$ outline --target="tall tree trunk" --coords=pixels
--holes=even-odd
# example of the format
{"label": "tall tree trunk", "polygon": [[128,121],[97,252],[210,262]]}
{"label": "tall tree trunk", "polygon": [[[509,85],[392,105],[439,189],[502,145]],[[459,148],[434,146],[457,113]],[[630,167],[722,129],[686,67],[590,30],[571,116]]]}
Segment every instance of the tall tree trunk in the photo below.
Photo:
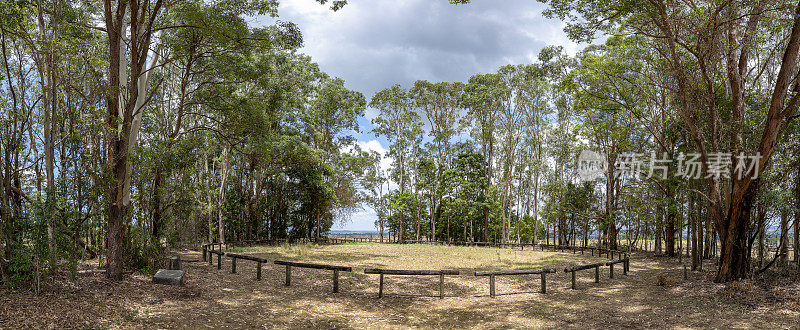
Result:
{"label": "tall tree trunk", "polygon": [[666,254],[671,257],[676,257],[675,244],[676,235],[675,202],[675,197],[672,185],[668,183],[666,189],[666,196],[667,206],[665,211],[666,215],[665,223],[666,227],[665,241],[666,243]]}
{"label": "tall tree trunk", "polygon": [[[128,152],[136,143],[146,97],[147,84],[152,71],[146,69],[153,30],[152,26],[164,1],[156,0],[152,5],[147,1],[104,0],[104,22],[109,44],[108,73],[108,82],[106,94],[107,168],[110,174],[106,189],[108,208],[108,259],[107,278],[120,279],[124,266],[126,219],[131,199],[131,174]],[[151,69],[157,60],[157,53],[151,64]],[[125,40],[127,32],[131,35],[129,42]],[[130,46],[130,62],[126,56]]]}
{"label": "tall tree trunk", "polygon": [[534,201],[533,205],[534,213],[533,217],[534,225],[533,244],[537,246],[538,234],[538,203],[539,205],[538,196],[538,191],[539,171],[537,167],[534,174],[534,186],[533,201]]}
{"label": "tall tree trunk", "polygon": [[220,187],[218,206],[218,226],[219,242],[225,245],[225,229],[223,215],[224,217],[224,211],[226,195],[226,185],[228,176],[229,168],[228,156],[229,148],[226,144],[223,148],[223,156],[222,154],[223,162],[222,177]]}
{"label": "tall tree trunk", "polygon": [[162,195],[161,197],[162,172],[160,160],[157,160],[156,165],[153,182],[153,210],[152,233],[151,231],[152,238],[152,242],[157,245],[162,234],[162,208],[161,203]]}
{"label": "tall tree trunk", "polygon": [[800,270],[800,166],[798,166],[795,177],[795,196],[794,200],[795,204],[794,215],[794,219],[793,224],[794,228],[793,233],[794,231],[793,255],[794,255],[793,259],[797,266]]}
{"label": "tall tree trunk", "polygon": [[[655,233],[654,238],[654,251],[657,255],[658,254],[662,253],[662,246],[663,224],[664,222],[663,218],[661,219],[656,219]],[[664,214],[665,218],[666,214]]]}
{"label": "tall tree trunk", "polygon": [[780,245],[780,250],[776,252],[780,255],[777,263],[781,266],[788,266],[788,260],[789,230],[789,215],[788,210],[782,209],[781,212],[781,219],[780,228],[781,230],[779,247]]}
{"label": "tall tree trunk", "polygon": [[729,208],[728,215],[726,220],[727,226],[719,228],[718,231],[723,230],[719,234],[721,241],[721,245],[719,270],[715,279],[718,282],[722,282],[731,281],[748,277],[750,270],[750,252],[748,248],[748,233],[749,229],[750,215],[752,208],[752,202],[755,198],[757,187],[757,183],[753,183],[741,196],[737,201],[735,193]]}
{"label": "tall tree trunk", "polygon": [[689,219],[691,247],[692,270],[697,270],[700,261],[698,242],[698,236],[699,228],[697,219],[697,215],[695,211],[697,208],[695,204],[694,195],[693,193],[689,193],[689,209],[687,210]]}
{"label": "tall tree trunk", "polygon": [[[47,221],[48,253],[48,264],[51,271],[54,271],[56,266],[56,247],[54,229],[56,219],[54,169],[54,148],[53,135],[55,131],[53,121],[53,117],[56,112],[56,92],[55,81],[56,75],[54,67],[55,61],[55,51],[46,52],[44,56],[39,58],[41,69],[42,95],[44,118],[43,124],[44,134],[45,163],[47,188],[46,213]],[[53,38],[48,36],[45,30],[46,24],[45,25],[42,3],[38,1],[37,10],[38,8],[38,26],[40,37],[48,43],[53,43]],[[57,10],[54,10],[51,20],[51,29],[55,29],[57,22]],[[56,3],[55,8],[59,8]]]}
{"label": "tall tree trunk", "polygon": [[124,18],[126,14],[126,6],[122,3],[117,3],[116,12],[112,12],[112,1],[106,0],[105,5],[105,18],[109,44],[109,90],[106,97],[107,111],[106,123],[108,132],[107,137],[108,144],[107,167],[111,173],[107,185],[108,216],[107,223],[108,228],[107,243],[108,250],[107,255],[108,264],[106,274],[109,279],[121,279],[124,264],[124,219],[127,207],[123,203],[123,184],[128,161],[127,148],[127,134],[121,134],[114,129],[124,122],[120,115],[121,106],[120,92],[122,81],[123,49]]}

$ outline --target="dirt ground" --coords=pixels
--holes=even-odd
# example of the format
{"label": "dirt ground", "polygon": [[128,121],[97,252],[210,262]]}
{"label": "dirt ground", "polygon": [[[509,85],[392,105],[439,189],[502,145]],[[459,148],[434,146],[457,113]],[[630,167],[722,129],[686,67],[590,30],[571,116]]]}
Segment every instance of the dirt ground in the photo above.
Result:
{"label": "dirt ground", "polygon": [[[711,283],[711,273],[689,273],[690,281],[683,282],[682,270],[676,261],[633,254],[629,276],[622,275],[621,267],[615,267],[615,279],[609,279],[608,267],[602,267],[600,283],[594,283],[592,270],[579,272],[578,290],[570,290],[570,274],[562,272],[565,266],[605,260],[585,254],[513,250],[477,247],[449,247],[417,245],[350,244],[331,246],[295,246],[242,248],[236,252],[268,258],[352,266],[354,271],[340,274],[340,293],[332,293],[331,271],[292,268],[292,287],[284,286],[285,268],[271,264],[264,264],[261,282],[255,280],[255,263],[239,259],[236,274],[231,274],[230,259],[223,258],[222,270],[203,262],[199,252],[179,251],[188,277],[185,287],[152,285],[149,276],[131,275],[121,282],[109,282],[100,275],[83,276],[73,283],[63,277],[35,297],[29,292],[0,291],[0,328],[332,328],[458,328],[469,327],[492,328],[654,328],[800,328],[800,284],[797,277],[781,276],[725,285]],[[395,269],[459,269],[462,275],[445,277],[445,299],[438,299],[438,276],[385,276],[385,298],[377,299],[378,275],[364,275],[363,269],[373,267]],[[540,294],[539,275],[497,277],[497,298],[489,297],[488,277],[475,277],[472,273],[477,270],[534,268],[551,267],[559,269],[559,273],[547,276],[548,293]]]}

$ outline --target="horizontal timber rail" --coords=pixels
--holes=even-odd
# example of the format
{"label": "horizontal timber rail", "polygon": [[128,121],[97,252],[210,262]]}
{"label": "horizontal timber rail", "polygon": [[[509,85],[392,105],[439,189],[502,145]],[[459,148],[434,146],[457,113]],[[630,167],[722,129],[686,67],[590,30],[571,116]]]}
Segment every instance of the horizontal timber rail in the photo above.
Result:
{"label": "horizontal timber rail", "polygon": [[208,259],[209,265],[213,265],[213,258],[210,254],[216,254],[217,256],[217,269],[221,269],[222,258],[225,254],[225,253],[221,251],[211,250],[207,250],[208,255]]}
{"label": "horizontal timber rail", "polygon": [[379,274],[379,298],[383,298],[384,275],[439,275],[439,295],[440,299],[444,297],[444,275],[458,275],[461,273],[457,270],[401,270],[379,269],[365,269],[364,274]]}
{"label": "horizontal timber rail", "polygon": [[597,263],[577,266],[566,268],[565,267],[564,272],[571,272],[571,288],[576,290],[576,271],[584,270],[594,268],[595,270],[595,283],[599,283],[599,267],[603,266],[606,264],[601,262],[602,263]]}
{"label": "horizontal timber rail", "polygon": [[256,280],[261,280],[262,268],[263,263],[268,263],[269,260],[253,256],[243,255],[239,254],[227,253],[227,257],[231,258],[231,273],[236,273],[237,258],[238,259],[248,260],[257,262]]}
{"label": "horizontal timber rail", "polygon": [[276,260],[275,259],[274,264],[280,265],[284,265],[286,269],[286,274],[285,283],[286,287],[291,285],[291,268],[294,267],[328,270],[333,270],[333,292],[336,293],[339,291],[339,271],[344,271],[351,272],[353,268],[349,267],[330,265],[292,262],[286,261]]}
{"label": "horizontal timber rail", "polygon": [[495,276],[506,275],[524,275],[541,274],[541,293],[546,293],[546,274],[551,273],[556,273],[556,269],[550,268],[542,268],[540,269],[532,269],[510,270],[488,271],[477,271],[473,274],[476,276],[489,276],[490,280],[490,296],[495,298]]}
{"label": "horizontal timber rail", "polygon": [[627,275],[627,273],[629,269],[629,258],[626,257],[626,258],[619,260],[607,262],[604,264],[610,267],[609,269],[610,273],[610,278],[614,279],[614,265],[618,263],[623,263],[623,275]]}
{"label": "horizontal timber rail", "polygon": [[364,269],[365,274],[375,274],[398,275],[458,275],[461,273],[457,270],[402,270],[380,269]]}
{"label": "horizontal timber rail", "polygon": [[[210,251],[215,251],[217,250],[222,251],[223,244],[221,243],[208,243],[210,244],[206,244],[202,245],[203,259],[203,261],[206,261],[207,251],[212,250]],[[207,255],[210,257],[210,254]]]}
{"label": "horizontal timber rail", "polygon": [[599,257],[604,254],[610,259],[614,259],[616,255],[620,260],[628,256],[628,252],[619,250],[608,249],[606,248],[586,246],[587,247],[564,245],[538,244],[543,252],[545,248],[562,251],[567,250],[572,250],[574,254],[576,251],[580,251],[582,255],[585,250],[589,250],[593,257],[596,252]]}

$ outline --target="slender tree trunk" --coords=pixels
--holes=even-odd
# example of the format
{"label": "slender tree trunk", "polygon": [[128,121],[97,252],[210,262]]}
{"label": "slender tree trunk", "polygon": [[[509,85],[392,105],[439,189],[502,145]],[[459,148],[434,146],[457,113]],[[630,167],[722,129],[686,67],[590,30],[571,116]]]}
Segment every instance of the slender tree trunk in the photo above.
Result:
{"label": "slender tree trunk", "polygon": [[[41,66],[42,95],[44,118],[43,124],[44,134],[45,163],[47,188],[46,212],[47,222],[48,252],[48,264],[51,271],[54,271],[57,263],[54,229],[56,219],[54,169],[54,148],[53,135],[55,132],[53,121],[53,117],[56,112],[56,90],[55,81],[56,75],[54,67],[55,61],[54,57],[55,53],[53,51],[45,53],[43,57],[39,57],[40,66]],[[48,36],[45,30],[46,25],[44,18],[42,3],[38,0],[38,25],[40,37],[48,42],[53,43],[52,38]],[[57,21],[56,9],[51,18],[51,28],[54,29]],[[56,3],[55,9],[59,6]]]}
{"label": "slender tree trunk", "polygon": [[153,211],[152,234],[152,242],[157,244],[162,234],[162,214],[161,197],[162,172],[160,159],[156,164],[153,182]]}
{"label": "slender tree trunk", "polygon": [[224,211],[226,196],[226,187],[229,169],[228,155],[229,153],[229,148],[226,144],[223,148],[223,170],[221,182],[220,187],[219,199],[218,204],[218,226],[219,242],[225,245],[225,234],[224,215]]}
{"label": "slender tree trunk", "polygon": [[798,167],[795,176],[795,196],[794,223],[794,230],[793,255],[794,255],[793,259],[797,266],[800,270],[800,167]]}
{"label": "slender tree trunk", "polygon": [[695,211],[697,208],[695,204],[694,195],[693,193],[689,193],[689,208],[688,213],[690,225],[691,243],[692,270],[697,270],[700,259],[698,248],[698,236],[699,228],[697,219],[697,215]]}
{"label": "slender tree trunk", "polygon": [[781,210],[781,222],[780,224],[781,228],[780,241],[779,245],[781,249],[777,252],[780,256],[778,260],[778,264],[785,267],[788,266],[788,256],[789,234],[789,214],[788,210]]}
{"label": "slender tree trunk", "polygon": [[537,167],[534,174],[534,185],[533,202],[534,200],[533,207],[534,213],[533,217],[534,225],[533,244],[536,246],[538,238],[538,215],[539,217],[538,210],[538,191],[539,171]]}
{"label": "slender tree trunk", "polygon": [[671,257],[676,257],[675,244],[676,229],[675,224],[675,196],[671,185],[667,184],[666,199],[668,204],[665,211],[666,215],[665,223],[666,227],[665,242],[666,240],[666,254]]}

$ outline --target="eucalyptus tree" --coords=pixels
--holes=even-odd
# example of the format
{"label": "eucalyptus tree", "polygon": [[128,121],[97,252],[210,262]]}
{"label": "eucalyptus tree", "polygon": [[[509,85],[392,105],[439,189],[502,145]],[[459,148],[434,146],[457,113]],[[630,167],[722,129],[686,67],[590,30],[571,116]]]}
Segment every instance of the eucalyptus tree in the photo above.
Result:
{"label": "eucalyptus tree", "polygon": [[[483,157],[483,167],[486,178],[485,195],[489,197],[494,188],[493,181],[495,164],[498,123],[502,106],[501,101],[505,92],[503,82],[499,74],[477,74],[470,77],[465,87],[460,101],[463,107],[467,109],[467,115],[464,119],[465,124],[471,128],[471,134],[480,146]],[[483,225],[483,241],[489,241],[490,217],[490,208],[484,210]]]}
{"label": "eucalyptus tree", "polygon": [[[800,84],[795,85],[800,47],[800,4],[788,2],[736,1],[720,2],[708,1],[674,4],[663,1],[653,1],[634,6],[625,3],[609,4],[598,0],[571,1],[550,0],[547,15],[571,20],[565,31],[575,40],[590,40],[597,31],[645,35],[667,64],[675,87],[672,96],[678,100],[678,112],[692,143],[699,154],[705,172],[709,171],[709,155],[722,152],[755,154],[753,161],[763,170],[769,165],[781,132],[797,110]],[[747,242],[753,201],[756,197],[760,179],[751,173],[727,179],[712,175],[707,177],[706,196],[710,201],[709,211],[722,244],[721,255],[716,281],[730,281],[750,276],[750,252]],[[747,131],[751,117],[747,112],[755,112],[761,119],[755,122],[758,132]],[[720,94],[729,103],[720,105]],[[750,103],[749,99],[760,99],[756,104]],[[696,15],[702,12],[709,15]]]}
{"label": "eucalyptus tree", "polygon": [[[382,155],[376,151],[372,151],[369,155],[370,162],[365,172],[363,183],[363,187],[366,191],[365,201],[374,211],[376,215],[376,225],[379,230],[379,234],[380,242],[383,242],[384,236],[384,230],[386,226],[386,220],[388,212],[387,207],[387,202],[385,198],[385,193],[388,193],[389,189],[388,185],[389,181],[386,175],[386,170],[381,168]],[[384,184],[386,184],[386,190],[384,190]]]}
{"label": "eucalyptus tree", "polygon": [[487,184],[485,169],[485,163],[482,154],[475,152],[471,146],[462,144],[453,160],[452,166],[444,172],[442,185],[448,193],[443,196],[440,219],[444,219],[444,228],[439,227],[445,239],[449,241],[455,238],[466,241],[476,241],[481,232],[487,232],[481,229],[480,223],[484,218],[486,212],[491,213],[494,209],[486,188]]}
{"label": "eucalyptus tree", "polygon": [[[362,176],[363,167],[358,165],[363,162],[363,157],[355,151],[352,155],[339,150],[352,149],[356,145],[352,132],[359,132],[357,118],[363,116],[366,102],[364,97],[361,93],[345,89],[343,79],[335,78],[321,80],[322,85],[311,100],[311,107],[305,116],[307,134],[311,139],[312,146],[323,151],[323,162],[332,165],[332,175],[325,178],[334,189],[337,198],[332,207],[332,212],[341,215],[346,215],[356,208],[360,202],[355,187],[356,179]],[[321,234],[318,227],[317,234]]]}
{"label": "eucalyptus tree", "polygon": [[426,118],[430,127],[430,136],[433,142],[432,154],[434,155],[435,162],[433,172],[434,176],[429,184],[430,208],[430,222],[432,236],[436,233],[437,212],[443,192],[440,188],[443,173],[452,160],[452,139],[461,133],[462,129],[459,123],[461,109],[458,103],[459,96],[463,89],[463,83],[449,83],[445,82],[435,83],[421,80],[416,82],[410,91],[416,107],[422,111]]}
{"label": "eucalyptus tree", "polygon": [[[371,121],[374,126],[373,132],[378,136],[385,136],[389,143],[389,155],[393,158],[392,180],[398,184],[399,194],[392,206],[407,206],[408,198],[404,195],[410,187],[410,177],[414,162],[413,156],[417,151],[421,139],[422,129],[422,123],[419,116],[414,110],[412,100],[408,91],[398,85],[394,85],[375,94],[371,99],[370,106],[379,110],[378,116]],[[402,212],[398,214],[400,240],[404,242],[406,225],[405,220],[405,214]]]}
{"label": "eucalyptus tree", "polygon": [[498,74],[501,80],[499,99],[500,104],[498,120],[500,149],[499,158],[501,189],[501,206],[502,238],[503,242],[508,240],[510,224],[508,222],[508,215],[511,211],[513,184],[518,156],[518,151],[522,138],[522,132],[524,112],[522,108],[524,102],[520,100],[523,96],[520,90],[522,88],[524,76],[518,72],[519,68],[511,65],[505,65],[498,70]]}
{"label": "eucalyptus tree", "polygon": [[[629,113],[638,112],[643,103],[639,93],[629,93],[635,88],[639,63],[628,61],[618,54],[624,50],[625,45],[619,46],[618,39],[612,38],[603,46],[590,46],[580,56],[580,66],[571,74],[576,92],[575,108],[582,120],[583,136],[588,137],[604,156],[607,166],[605,173],[605,219],[603,225],[608,237],[608,243],[612,248],[617,249],[618,218],[618,197],[623,193],[624,185],[628,185],[644,176],[637,164],[643,161],[642,155],[645,150],[640,149],[646,142],[638,132],[642,131],[638,121],[630,120]],[[674,215],[674,206],[669,206],[667,221],[672,223]]]}
{"label": "eucalyptus tree", "polygon": [[[129,151],[136,146],[144,108],[149,98],[148,91],[153,71],[160,63],[159,59],[163,45],[162,34],[172,29],[188,27],[200,33],[218,37],[231,37],[237,42],[252,41],[266,43],[273,41],[269,34],[258,30],[253,33],[242,23],[244,16],[271,14],[277,16],[278,1],[249,1],[230,4],[225,2],[208,4],[196,1],[169,3],[159,0],[114,1],[106,0],[103,5],[102,30],[107,35],[108,47],[107,95],[106,99],[107,113],[106,117],[108,145],[107,167],[110,173],[107,188],[108,199],[109,263],[107,275],[111,278],[119,278],[123,267],[126,217],[129,209],[131,189],[130,185],[132,169],[129,160]],[[333,10],[341,8],[347,1],[332,1]],[[291,24],[284,24],[288,31],[297,32]],[[211,7],[209,11],[197,11],[206,6]],[[317,0],[326,4],[327,0]]]}
{"label": "eucalyptus tree", "polygon": [[533,210],[532,233],[533,231],[532,241],[535,245],[537,241],[539,218],[539,194],[540,178],[544,165],[544,136],[543,131],[549,120],[548,116],[552,114],[552,109],[549,103],[549,91],[551,87],[544,73],[540,64],[520,66],[520,93],[518,101],[523,112],[523,126],[522,155],[520,159],[521,190],[520,195],[525,197],[524,207],[526,215],[530,215],[531,205]]}
{"label": "eucalyptus tree", "polygon": [[[83,246],[90,255],[96,253],[83,240],[80,234],[84,225],[96,212],[91,181],[100,181],[89,170],[97,168],[97,153],[82,144],[92,144],[98,125],[83,121],[99,103],[94,81],[102,79],[97,72],[98,39],[80,25],[90,22],[91,10],[83,5],[59,1],[47,2],[3,1],[0,5],[0,40],[2,44],[3,68],[0,83],[3,87],[2,108],[3,128],[0,132],[0,147],[4,152],[0,157],[2,186],[0,200],[4,200],[0,225],[0,242],[5,235],[4,254],[15,263],[24,263],[26,256],[35,259],[37,269],[39,260],[48,260],[49,271],[56,271],[58,256],[74,257],[72,246]],[[31,251],[28,246],[18,244],[23,236],[36,247]],[[0,273],[5,277],[9,265],[2,262]],[[84,157],[71,157],[76,150],[82,151]],[[39,235],[40,224],[46,227],[46,234]],[[68,237],[65,244],[57,239],[62,236]],[[16,270],[26,269],[16,264]],[[26,276],[25,270],[16,275]]]}

